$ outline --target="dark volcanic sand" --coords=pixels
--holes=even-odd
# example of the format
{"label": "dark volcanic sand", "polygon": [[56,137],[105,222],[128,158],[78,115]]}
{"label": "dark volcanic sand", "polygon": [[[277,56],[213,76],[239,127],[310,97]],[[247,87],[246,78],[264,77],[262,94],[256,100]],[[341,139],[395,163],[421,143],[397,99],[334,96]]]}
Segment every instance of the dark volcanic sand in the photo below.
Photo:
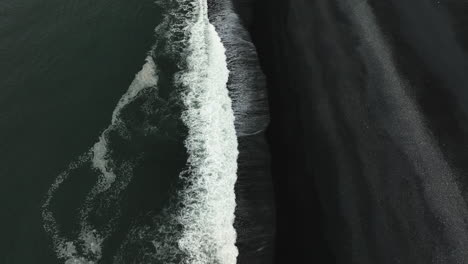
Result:
{"label": "dark volcanic sand", "polygon": [[272,0],[238,1],[237,6],[249,28],[267,77],[272,121],[268,133],[272,151],[272,165],[277,211],[276,263],[311,263],[317,260],[323,263],[464,263],[468,260],[466,251],[468,240],[465,174],[468,168],[467,130],[467,69],[465,16],[468,6],[454,1],[337,1],[290,1]]}

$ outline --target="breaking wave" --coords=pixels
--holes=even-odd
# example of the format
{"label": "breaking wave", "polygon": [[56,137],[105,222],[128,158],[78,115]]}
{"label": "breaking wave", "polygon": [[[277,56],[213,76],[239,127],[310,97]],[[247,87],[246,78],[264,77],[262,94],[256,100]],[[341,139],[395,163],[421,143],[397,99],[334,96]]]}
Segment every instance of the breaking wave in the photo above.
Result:
{"label": "breaking wave", "polygon": [[[97,143],[86,153],[70,164],[66,170],[58,176],[48,191],[43,207],[44,227],[52,239],[57,256],[66,263],[98,263],[105,257],[106,245],[116,230],[122,214],[120,207],[126,191],[146,153],[135,148],[154,138],[164,136],[168,140],[183,141],[188,157],[185,168],[180,168],[177,187],[162,210],[145,212],[133,219],[120,246],[111,254],[114,263],[214,263],[235,264],[238,253],[235,243],[234,214],[236,205],[234,187],[236,181],[238,149],[234,114],[227,87],[229,74],[224,47],[214,27],[208,20],[208,8],[206,0],[174,0],[157,2],[169,12],[156,29],[156,43],[149,54],[143,67],[117,105],[112,115],[111,124],[102,132]],[[71,225],[72,232],[65,230],[56,216],[58,212],[54,207],[57,194],[67,181],[80,176],[89,178],[89,174],[97,178],[81,200],[75,225]],[[160,129],[162,121],[175,123],[175,127],[181,124],[186,129],[177,129],[174,135]],[[140,117],[137,122],[133,116],[136,112]],[[153,149],[153,151],[166,151],[163,149]]]}

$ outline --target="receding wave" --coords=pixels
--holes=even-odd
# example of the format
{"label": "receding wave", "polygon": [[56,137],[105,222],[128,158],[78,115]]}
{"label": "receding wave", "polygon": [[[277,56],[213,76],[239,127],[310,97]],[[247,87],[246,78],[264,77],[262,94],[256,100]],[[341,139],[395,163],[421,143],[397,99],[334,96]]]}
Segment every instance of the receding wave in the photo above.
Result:
{"label": "receding wave", "polygon": [[272,180],[270,173],[270,160],[268,144],[264,133],[269,122],[269,111],[265,77],[261,69],[255,46],[253,44],[249,34],[236,12],[231,0],[209,0],[209,19],[215,27],[226,49],[226,55],[230,72],[228,84],[229,94],[231,98],[235,117],[235,125],[239,143],[238,174],[235,190],[236,194],[235,228],[238,234],[236,244],[239,250],[238,263],[268,263],[273,262],[274,239],[275,227],[272,220],[275,216]]}

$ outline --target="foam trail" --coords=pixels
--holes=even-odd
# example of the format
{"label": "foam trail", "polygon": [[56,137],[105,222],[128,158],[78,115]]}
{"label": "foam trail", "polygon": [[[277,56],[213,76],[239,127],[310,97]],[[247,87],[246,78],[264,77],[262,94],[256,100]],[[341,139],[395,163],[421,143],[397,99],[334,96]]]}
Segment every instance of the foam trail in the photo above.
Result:
{"label": "foam trail", "polygon": [[462,197],[453,172],[424,123],[423,117],[415,102],[406,92],[408,85],[399,74],[392,57],[390,48],[387,44],[373,13],[366,1],[358,0],[339,1],[344,13],[349,14],[350,19],[355,25],[362,44],[361,51],[371,78],[370,96],[381,104],[377,110],[385,111],[381,114],[387,119],[380,121],[389,135],[415,165],[415,172],[421,181],[426,201],[431,211],[437,218],[443,226],[447,235],[446,239],[450,242],[453,249],[453,255],[448,258],[454,258],[456,263],[461,263],[468,258],[466,251],[468,244],[467,226],[468,216],[466,204]]}
{"label": "foam trail", "polygon": [[[156,66],[151,56],[147,56],[146,62],[143,66],[141,71],[137,73],[127,92],[122,96],[113,112],[111,123],[102,133],[98,141],[89,152],[70,164],[67,170],[58,176],[46,195],[46,199],[43,205],[43,216],[45,229],[51,235],[55,249],[59,258],[66,259],[66,263],[94,263],[100,259],[102,250],[101,245],[107,234],[108,230],[96,230],[87,222],[87,218],[92,206],[91,203],[97,195],[109,189],[116,180],[117,177],[112,168],[112,163],[109,157],[108,142],[108,134],[115,130],[120,131],[124,130],[120,116],[122,109],[128,104],[134,100],[141,91],[146,88],[156,87],[157,83]],[[50,208],[50,203],[55,193],[63,182],[67,179],[72,171],[83,166],[90,162],[92,166],[100,172],[98,182],[93,188],[88,196],[84,205],[81,211],[81,230],[79,236],[79,241],[68,240],[62,236],[58,225]],[[131,178],[131,174],[127,174],[127,179],[119,179],[120,184],[114,194],[124,188]],[[77,246],[81,244],[83,253],[78,253]]]}
{"label": "foam trail", "polygon": [[[49,189],[47,193],[46,198],[42,206],[42,216],[44,223],[44,227],[46,231],[51,237],[53,241],[53,245],[57,254],[59,258],[67,259],[68,263],[74,263],[69,259],[79,261],[74,257],[77,252],[75,245],[61,236],[59,227],[53,214],[50,208],[50,204],[53,197],[55,193],[59,188],[63,182],[67,180],[73,170],[77,169],[90,160],[90,153],[86,153],[88,154],[83,155],[73,162],[69,164],[67,169],[59,175]],[[74,262],[79,264],[81,262]]]}
{"label": "foam trail", "polygon": [[268,101],[265,87],[266,79],[260,67],[255,47],[251,41],[249,34],[246,29],[242,26],[240,19],[234,10],[233,3],[229,0],[208,0],[209,6],[210,20],[215,27],[227,51],[226,52],[228,67],[231,73],[229,77],[228,88],[230,97],[233,102],[236,130],[238,137],[241,137],[258,134],[265,130],[269,121]]}
{"label": "foam trail", "polygon": [[154,62],[150,55],[148,56],[144,65],[141,71],[137,73],[137,74],[126,93],[122,96],[113,112],[110,126],[106,128],[99,138],[99,141],[92,147],[93,157],[92,161],[94,167],[103,173],[99,183],[94,192],[101,192],[109,188],[114,181],[116,177],[112,169],[109,165],[109,162],[107,158],[108,150],[108,145],[107,138],[109,131],[121,125],[120,122],[119,116],[123,107],[133,100],[142,89],[149,87],[157,86],[156,67]]}

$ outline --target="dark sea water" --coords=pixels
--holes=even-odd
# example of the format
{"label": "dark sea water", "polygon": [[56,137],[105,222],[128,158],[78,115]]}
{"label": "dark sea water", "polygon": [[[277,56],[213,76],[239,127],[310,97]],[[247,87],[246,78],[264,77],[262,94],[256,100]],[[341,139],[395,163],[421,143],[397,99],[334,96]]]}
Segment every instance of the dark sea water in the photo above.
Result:
{"label": "dark sea water", "polygon": [[47,190],[55,177],[66,168],[67,164],[94,144],[99,134],[108,124],[115,105],[125,91],[140,68],[147,52],[154,43],[154,27],[160,18],[160,12],[152,1],[53,1],[17,0],[0,2],[0,134],[1,180],[0,201],[2,208],[0,258],[0,263],[58,263],[50,242],[44,231],[41,216],[41,203]]}
{"label": "dark sea water", "polygon": [[235,263],[236,259],[266,264],[271,257],[273,235],[273,218],[268,152],[263,132],[269,122],[263,76],[257,62],[255,50],[228,0],[212,2],[183,0],[153,1],[56,1],[21,0],[0,2],[0,203],[2,207],[0,251],[0,263]]}

